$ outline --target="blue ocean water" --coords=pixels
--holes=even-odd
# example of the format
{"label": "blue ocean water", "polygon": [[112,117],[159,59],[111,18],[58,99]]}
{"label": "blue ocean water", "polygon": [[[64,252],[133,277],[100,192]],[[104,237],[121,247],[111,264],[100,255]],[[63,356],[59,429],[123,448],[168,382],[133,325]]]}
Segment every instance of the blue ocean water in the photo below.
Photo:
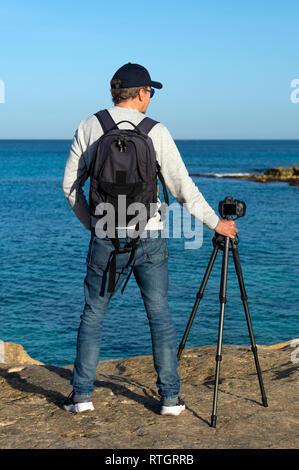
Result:
{"label": "blue ocean water", "polygon": [[[85,261],[90,235],[75,217],[64,197],[61,186],[64,169],[71,141],[9,141],[1,140],[0,145],[0,180],[2,199],[0,209],[1,288],[0,301],[0,340],[22,344],[32,357],[48,364],[59,365],[72,364],[75,356],[77,330],[84,303],[83,294],[83,282],[85,275]],[[217,211],[219,201],[230,195],[247,203],[246,216],[237,221],[240,241],[239,250],[250,312],[257,344],[271,344],[298,337],[299,295],[298,287],[299,267],[298,253],[299,239],[299,188],[285,183],[271,183],[263,184],[245,180],[193,176],[194,181],[210,205]],[[239,173],[257,173],[275,166],[299,164],[299,141],[181,141],[176,142],[190,173],[196,175]],[[106,359],[151,354],[150,332],[138,287],[132,277],[123,296],[119,292],[112,300],[104,324],[101,358]],[[168,239],[170,281],[169,300],[179,342],[183,334],[213,248],[212,243],[213,232],[204,227],[203,246],[197,250],[184,250],[184,239]],[[191,330],[186,347],[216,344],[219,318],[219,291],[222,255],[217,258]],[[232,259],[230,258],[223,342],[227,344],[250,344],[244,312]]]}

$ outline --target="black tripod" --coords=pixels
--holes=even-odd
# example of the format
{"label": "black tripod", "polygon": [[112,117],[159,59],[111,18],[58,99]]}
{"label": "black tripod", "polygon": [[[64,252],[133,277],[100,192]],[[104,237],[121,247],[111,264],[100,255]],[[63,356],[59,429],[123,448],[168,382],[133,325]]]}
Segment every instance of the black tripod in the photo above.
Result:
{"label": "black tripod", "polygon": [[228,265],[229,247],[230,243],[233,256],[234,263],[241,293],[241,298],[243,302],[249,334],[251,342],[251,349],[253,353],[259,382],[262,398],[263,406],[267,407],[268,405],[263,383],[262,376],[257,353],[257,347],[255,341],[249,311],[247,301],[247,297],[244,284],[241,266],[238,249],[238,239],[230,239],[216,233],[212,240],[214,248],[200,288],[184,334],[177,353],[178,360],[180,359],[184,347],[201,299],[202,299],[204,291],[219,249],[223,250],[223,255],[220,290],[220,314],[218,340],[216,358],[216,367],[214,393],[213,408],[211,418],[211,426],[216,428],[216,417],[218,390],[219,377],[222,347],[222,342],[225,306],[226,300],[227,279]]}

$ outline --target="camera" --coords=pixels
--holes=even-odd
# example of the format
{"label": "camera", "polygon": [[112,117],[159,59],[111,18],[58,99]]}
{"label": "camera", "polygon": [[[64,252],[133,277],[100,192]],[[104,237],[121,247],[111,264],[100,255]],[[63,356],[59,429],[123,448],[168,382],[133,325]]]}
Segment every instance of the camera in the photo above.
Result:
{"label": "camera", "polygon": [[218,209],[219,212],[222,218],[226,219],[227,218],[232,218],[232,216],[237,216],[236,218],[242,217],[245,216],[246,210],[246,206],[245,202],[238,200],[234,199],[230,196],[227,196],[224,200],[219,202]]}

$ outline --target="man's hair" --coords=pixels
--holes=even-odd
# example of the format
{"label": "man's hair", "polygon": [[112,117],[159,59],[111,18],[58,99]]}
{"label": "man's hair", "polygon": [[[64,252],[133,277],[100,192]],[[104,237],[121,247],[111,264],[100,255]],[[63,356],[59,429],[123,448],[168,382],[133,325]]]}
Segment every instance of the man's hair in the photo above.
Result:
{"label": "man's hair", "polygon": [[146,89],[146,86],[135,87],[125,88],[118,88],[116,87],[121,85],[121,80],[117,79],[113,79],[110,83],[111,87],[111,91],[112,99],[115,105],[118,104],[123,101],[136,98],[138,94],[141,89]]}

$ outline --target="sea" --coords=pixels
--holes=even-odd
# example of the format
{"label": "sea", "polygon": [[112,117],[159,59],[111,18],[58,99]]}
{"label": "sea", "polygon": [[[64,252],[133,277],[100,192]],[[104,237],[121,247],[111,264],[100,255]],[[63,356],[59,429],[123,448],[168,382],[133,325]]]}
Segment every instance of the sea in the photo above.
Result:
{"label": "sea", "polygon": [[[21,344],[31,357],[44,363],[60,366],[72,364],[75,358],[77,332],[84,304],[83,287],[90,234],[76,218],[63,194],[62,181],[71,141],[67,140],[0,140],[0,185],[1,189],[0,230],[1,267],[0,272],[0,341]],[[238,174],[261,173],[272,167],[299,165],[299,140],[177,140],[176,144],[195,185],[218,214],[218,203],[228,196],[246,202],[246,215],[236,221],[239,238],[238,248],[255,340],[258,345],[269,345],[298,338],[299,300],[299,187],[280,182],[262,183],[228,177]],[[112,299],[104,323],[100,359],[124,358],[152,353],[149,326],[139,290],[132,275],[123,295],[118,291]],[[167,240],[169,252],[169,304],[176,327],[178,346],[183,335],[213,250],[213,231],[203,226],[203,244],[198,249],[185,249],[185,238],[171,238]],[[186,348],[217,344],[220,308],[219,297],[223,251],[219,251],[188,337]],[[230,252],[229,259],[223,338],[223,345],[251,345],[234,263]],[[88,199],[88,181],[83,189]]]}

